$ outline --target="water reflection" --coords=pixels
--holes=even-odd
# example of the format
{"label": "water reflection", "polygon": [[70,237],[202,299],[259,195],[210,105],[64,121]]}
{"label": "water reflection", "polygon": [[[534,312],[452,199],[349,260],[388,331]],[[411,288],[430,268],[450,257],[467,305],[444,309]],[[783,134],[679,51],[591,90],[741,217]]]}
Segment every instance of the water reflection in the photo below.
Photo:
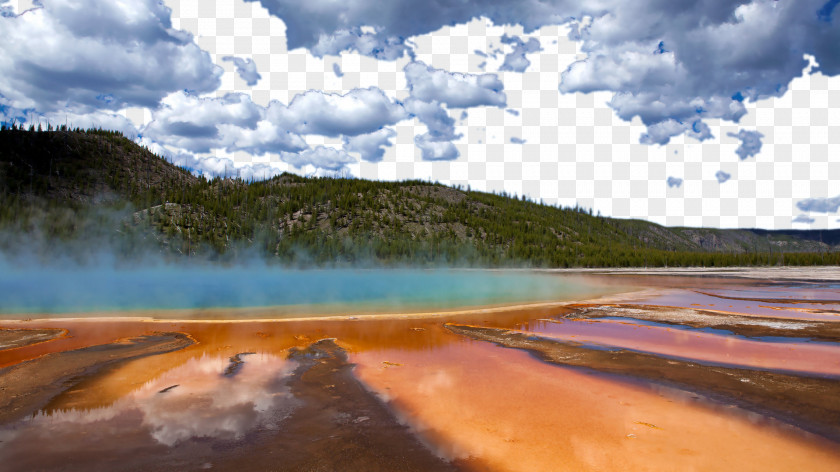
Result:
{"label": "water reflection", "polygon": [[733,295],[738,292],[712,291],[699,292],[679,290],[650,297],[631,300],[627,304],[665,306],[691,308],[736,313],[749,316],[756,316],[800,320],[840,321],[840,301],[834,303],[831,298],[826,299],[821,297],[818,300],[830,303],[808,303],[805,298],[800,298],[798,292],[792,295],[789,302],[779,294],[761,293],[748,293],[746,294],[765,298],[748,299],[723,298],[721,296]]}
{"label": "water reflection", "polygon": [[[229,360],[217,358],[205,358],[189,360],[183,367],[169,372],[156,382],[151,383],[130,397],[143,415],[143,425],[149,428],[153,439],[170,447],[181,441],[196,437],[239,438],[247,431],[260,427],[275,428],[277,422],[293,408],[292,396],[285,384],[285,378],[293,369],[294,363],[275,356],[263,355],[249,356],[236,375],[231,377],[218,374],[228,368]],[[169,391],[167,384],[178,385]]]}
{"label": "water reflection", "polygon": [[[252,431],[277,429],[298,404],[285,382],[296,366],[295,362],[275,355],[255,354],[241,357],[244,362],[234,376],[223,375],[232,361],[225,356],[204,356],[190,359],[180,366],[170,370],[106,407],[90,409],[74,409],[40,412],[33,417],[0,429],[0,463],[21,465],[36,460],[44,466],[68,451],[94,450],[99,454],[119,454],[121,450],[155,449],[155,446],[175,447],[193,440],[237,440]],[[60,445],[45,450],[43,444]],[[107,432],[107,440],[101,442]]]}
{"label": "water reflection", "polygon": [[399,349],[374,349],[352,354],[351,361],[357,365],[356,375],[391,405],[403,421],[433,446],[436,453],[446,458],[471,460],[469,470],[543,471],[576,470],[759,470],[835,470],[840,460],[835,454],[767,427],[744,421],[737,409],[717,411],[691,399],[697,395],[686,395],[683,401],[633,384],[544,363],[526,352],[498,347],[490,343],[459,340],[433,351],[414,351]]}
{"label": "water reflection", "polygon": [[840,292],[835,285],[812,284],[800,285],[779,284],[767,286],[744,288],[725,288],[698,290],[711,295],[726,298],[761,300],[777,300],[785,302],[818,301],[840,304]]}
{"label": "water reflection", "polygon": [[[0,366],[55,352],[112,342],[116,339],[158,331],[187,331],[197,343],[181,351],[134,360],[69,391],[49,410],[27,420],[0,428],[0,468],[7,470],[54,470],[71,463],[79,470],[95,463],[97,470],[125,469],[128,457],[134,470],[162,469],[183,470],[212,466],[212,460],[262,437],[287,433],[291,423],[283,420],[306,400],[293,397],[286,380],[297,364],[286,359],[286,349],[305,346],[325,337],[334,338],[358,366],[355,373],[442,456],[450,458],[478,458],[501,468],[528,470],[557,470],[558,457],[571,469],[672,469],[676,462],[714,470],[724,455],[733,467],[830,469],[839,459],[819,446],[785,436],[772,429],[744,423],[741,416],[674,399],[615,379],[546,364],[525,353],[463,338],[442,328],[444,322],[524,330],[583,343],[587,342],[706,362],[840,375],[840,348],[810,343],[760,342],[721,332],[705,332],[625,319],[556,322],[573,308],[546,306],[506,311],[479,310],[433,318],[379,319],[373,317],[337,320],[218,322],[99,320],[45,320],[25,323],[29,326],[67,328],[72,336],[44,344],[0,353]],[[727,305],[757,306],[755,302],[727,300],[683,290],[673,296],[673,306],[690,306],[701,301],[713,309],[736,311]],[[724,290],[710,281],[685,278],[677,282]],[[238,356],[243,364],[232,369],[231,357],[252,351],[258,354]],[[575,295],[580,300],[596,292],[589,289]],[[302,435],[292,439],[310,442],[313,438]],[[126,380],[145,382],[138,389]],[[791,305],[779,304],[778,309],[793,310]],[[802,317],[801,312],[791,311],[789,317]],[[238,312],[226,316],[238,320]]]}
{"label": "water reflection", "polygon": [[778,370],[820,375],[840,376],[840,344],[803,342],[799,339],[774,339],[770,342],[747,339],[720,331],[715,333],[625,319],[600,318],[588,320],[543,319],[524,323],[519,327],[525,331],[564,341],[645,352],[698,362],[750,368]]}

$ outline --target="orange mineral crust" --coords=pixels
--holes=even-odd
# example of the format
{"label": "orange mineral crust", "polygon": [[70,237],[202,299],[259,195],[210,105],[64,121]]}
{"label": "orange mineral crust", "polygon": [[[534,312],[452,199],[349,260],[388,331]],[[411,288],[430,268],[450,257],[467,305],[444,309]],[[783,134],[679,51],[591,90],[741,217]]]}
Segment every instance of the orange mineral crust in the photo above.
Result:
{"label": "orange mineral crust", "polygon": [[[837,437],[840,332],[833,288],[780,286],[730,279],[626,277],[621,282],[646,291],[597,299],[407,314],[358,313],[316,317],[263,307],[259,311],[216,309],[208,319],[187,311],[161,313],[114,313],[107,316],[0,321],[8,347],[0,350],[0,379],[21,391],[0,398],[16,408],[0,426],[0,464],[12,471],[51,470],[69,462],[89,470],[186,470],[335,470],[352,455],[356,470],[840,470]],[[661,298],[658,308],[644,301]],[[11,377],[25,371],[40,375]]]}
{"label": "orange mineral crust", "polygon": [[[306,346],[320,339],[335,338],[343,345],[357,350],[390,348],[422,350],[436,349],[452,339],[422,335],[441,323],[441,319],[409,317],[405,319],[321,319],[294,321],[249,321],[235,322],[213,321],[192,321],[182,322],[105,319],[27,321],[26,326],[31,328],[46,327],[67,329],[68,333],[64,338],[20,348],[0,351],[0,368],[49,354],[105,344],[123,339],[160,332],[183,332],[196,342],[185,349],[163,355],[137,359],[111,369],[105,374],[83,379],[70,390],[58,396],[48,405],[48,410],[67,408],[96,408],[109,405],[166,372],[202,356],[220,356],[226,358],[244,352],[255,352],[285,357],[289,348]],[[517,309],[488,313],[466,313],[446,318],[464,322],[478,323],[486,320],[494,325],[513,326],[524,319],[553,315],[564,311],[556,309]]]}
{"label": "orange mineral crust", "polygon": [[799,299],[798,289],[789,289],[796,294],[788,300],[777,293],[772,293],[766,290],[761,293],[749,292],[750,296],[757,297],[773,297],[771,298],[734,298],[723,295],[727,291],[668,290],[650,297],[641,297],[634,299],[633,303],[641,305],[653,305],[704,309],[712,311],[735,313],[747,316],[772,317],[781,319],[800,320],[840,321],[840,301],[832,298],[822,299],[818,304],[808,299]]}
{"label": "orange mineral crust", "polygon": [[720,470],[723,464],[729,470],[839,470],[840,455],[822,442],[799,431],[765,421],[750,421],[751,416],[735,408],[711,405],[688,399],[695,397],[674,392],[659,393],[640,386],[581,371],[546,364],[523,352],[498,347],[485,343],[462,340],[457,340],[438,350],[421,351],[398,349],[368,350],[351,354],[351,361],[357,364],[356,375],[382,397],[441,455],[450,459],[460,459],[480,470],[537,471],[590,470]]}
{"label": "orange mineral crust", "polygon": [[835,343],[810,343],[793,340],[779,341],[765,341],[749,339],[728,335],[688,330],[666,326],[650,326],[623,320],[547,320],[530,323],[526,332],[563,341],[626,349],[676,358],[689,359],[703,363],[761,369],[768,369],[818,375],[840,377],[840,345]]}

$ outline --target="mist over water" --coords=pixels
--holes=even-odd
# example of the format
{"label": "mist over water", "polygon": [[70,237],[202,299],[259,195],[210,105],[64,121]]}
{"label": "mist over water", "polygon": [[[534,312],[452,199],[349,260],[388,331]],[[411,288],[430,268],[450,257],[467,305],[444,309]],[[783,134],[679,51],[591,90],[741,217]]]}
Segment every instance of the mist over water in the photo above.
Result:
{"label": "mist over water", "polygon": [[[522,270],[494,270],[414,267],[383,268],[374,260],[355,260],[352,264],[318,268],[304,263],[289,267],[251,247],[235,246],[224,254],[211,253],[190,257],[164,251],[153,235],[141,231],[129,234],[115,233],[111,224],[92,222],[85,225],[84,236],[58,240],[37,231],[0,231],[0,318],[9,319],[58,315],[82,316],[104,312],[160,310],[160,317],[247,316],[236,312],[228,314],[186,313],[182,310],[204,310],[216,308],[246,308],[279,307],[270,314],[250,315],[257,317],[292,316],[296,314],[333,314],[398,313],[565,300],[604,292],[604,287],[576,277]],[[110,223],[126,216],[102,210],[102,220]],[[164,310],[181,310],[178,314],[166,314]],[[303,251],[298,259],[308,260]]]}
{"label": "mist over water", "polygon": [[301,312],[396,312],[426,309],[449,309],[474,306],[562,300],[596,293],[604,288],[591,286],[578,278],[519,270],[393,269],[322,269],[298,270],[262,265],[226,267],[218,266],[178,266],[161,264],[142,268],[124,269],[110,266],[54,267],[0,266],[0,313],[7,318],[17,314],[61,314],[111,311],[228,308],[281,306],[292,307]]}

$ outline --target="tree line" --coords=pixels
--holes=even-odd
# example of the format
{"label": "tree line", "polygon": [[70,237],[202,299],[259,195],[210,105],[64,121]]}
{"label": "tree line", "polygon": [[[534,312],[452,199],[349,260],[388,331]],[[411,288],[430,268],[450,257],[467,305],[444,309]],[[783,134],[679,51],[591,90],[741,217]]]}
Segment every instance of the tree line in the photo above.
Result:
{"label": "tree line", "polygon": [[[237,178],[202,178],[176,167],[114,131],[69,129],[47,125],[46,129],[3,124],[0,128],[0,230],[8,234],[36,234],[43,241],[80,241],[94,234],[128,258],[142,247],[173,258],[200,257],[227,259],[256,254],[278,263],[302,265],[445,265],[495,267],[660,267],[784,265],[834,265],[840,263],[840,253],[830,246],[783,234],[732,233],[727,230],[701,230],[721,239],[723,246],[712,250],[700,248],[679,230],[638,221],[603,218],[581,207],[561,208],[503,194],[486,193],[422,181],[381,182],[349,178],[306,178],[287,173],[264,181],[247,181]],[[0,246],[13,251],[17,238],[0,238]]]}

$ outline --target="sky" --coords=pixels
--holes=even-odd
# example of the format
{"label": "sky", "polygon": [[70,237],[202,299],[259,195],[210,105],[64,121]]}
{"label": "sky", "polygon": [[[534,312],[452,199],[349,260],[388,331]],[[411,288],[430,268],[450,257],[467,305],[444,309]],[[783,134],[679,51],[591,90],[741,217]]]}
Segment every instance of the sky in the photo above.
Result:
{"label": "sky", "polygon": [[485,191],[504,192],[553,205],[582,206],[606,216],[644,219],[671,226],[754,227],[773,229],[840,228],[840,0],[699,0],[685,3],[662,0],[425,0],[216,0],[0,0],[0,120],[116,129],[174,163],[206,176],[226,175],[259,180],[287,171],[305,175],[334,175],[384,180],[423,179]]}

